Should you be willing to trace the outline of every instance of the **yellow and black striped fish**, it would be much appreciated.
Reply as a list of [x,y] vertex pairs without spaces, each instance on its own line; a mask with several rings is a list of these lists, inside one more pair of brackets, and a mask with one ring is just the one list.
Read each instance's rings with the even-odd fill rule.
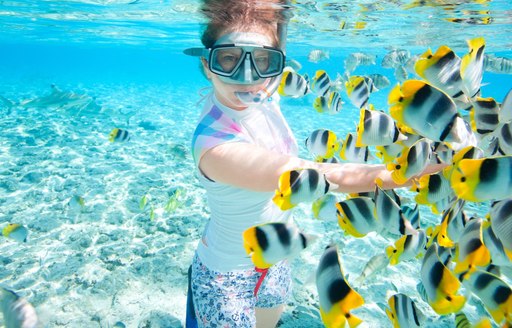
[[387,316],[391,321],[393,323],[393,327],[398,328],[406,328],[421,327],[425,319],[424,315],[416,306],[414,302],[411,298],[404,294],[400,293],[391,296],[388,300],[389,309],[386,309]]
[[277,189],[273,198],[273,202],[282,210],[287,210],[292,208],[302,202],[311,202],[317,199],[338,187],[337,185],[330,182],[326,179],[325,175],[314,169],[298,169],[285,172],[280,176],[278,189]]
[[453,168],[450,180],[451,185],[457,197],[466,200],[476,202],[482,202],[488,200],[500,200],[512,197],[512,156],[497,157],[476,159],[461,159]]
[[373,231],[378,231],[381,229],[375,215],[375,204],[372,198],[368,197],[352,197],[354,198],[349,198],[337,203],[336,204],[338,223],[341,228],[348,234],[358,238],[362,237]]
[[356,147],[356,137],[352,133],[348,133],[345,140],[342,144],[341,149],[339,155],[342,160],[354,163],[367,163],[372,157],[368,146],[360,147]]
[[496,130],[499,124],[499,112],[500,108],[496,101],[492,97],[484,98],[478,97],[473,101],[473,105],[470,110],[470,117],[472,130],[475,131],[481,135],[493,132]]
[[310,91],[308,81],[307,76],[303,76],[295,72],[293,69],[289,68],[283,72],[282,78],[277,90],[280,95],[286,97],[297,98],[305,96]]
[[346,323],[351,327],[355,327],[361,323],[361,319],[351,314],[350,311],[364,305],[364,300],[359,293],[352,289],[344,277],[337,250],[336,245],[329,245],[325,250],[320,260],[316,273],[316,283],[319,300],[321,317],[325,327],[330,328],[345,327]]
[[480,88],[484,70],[483,65],[485,45],[485,41],[483,37],[478,37],[467,41],[469,48],[469,52],[461,58],[461,77],[463,81],[462,87],[467,96],[472,99],[480,94]]
[[383,112],[375,110],[361,109],[360,112],[360,119],[357,128],[357,136],[356,145],[357,147],[370,146],[383,146],[392,144],[407,139],[398,129],[394,121],[390,116]]
[[306,138],[305,143],[306,147],[310,153],[316,158],[320,157],[325,159],[332,158],[336,153],[339,149],[340,145],[334,132],[326,129],[317,129],[312,132],[310,136]]
[[429,49],[419,57],[415,64],[415,72],[434,86],[440,89],[450,96],[458,105],[459,109],[467,109],[469,100],[462,90],[462,80],[460,73],[461,59],[448,47],[443,45],[434,53]]
[[112,142],[119,142],[128,141],[130,138],[129,132],[125,130],[117,128],[115,128],[110,132],[109,137],[109,141]]
[[452,313],[456,313],[460,311],[466,302],[466,297],[457,294],[460,288],[460,282],[446,266],[440,258],[438,254],[438,246],[434,242],[428,249],[423,259],[421,270],[421,281],[424,287],[428,302],[434,311],[440,315],[446,315]]
[[251,258],[256,267],[262,269],[268,268],[282,260],[290,259],[298,255],[304,249],[312,243],[313,239],[299,231],[298,227],[294,224],[290,222],[287,223],[273,222],[251,227],[243,232],[244,247],[247,253]]
[[311,81],[311,90],[319,96],[327,96],[328,93],[331,87],[331,82],[330,78],[325,70],[317,70]]
[[451,98],[442,91],[423,81],[417,80],[407,80],[402,85],[398,85],[389,93],[388,102],[391,106],[390,111],[390,115],[399,123],[414,129],[416,133],[435,141],[458,142],[462,141],[459,131],[464,127],[464,122],[458,113],[457,107]]
[[351,76],[346,83],[345,81],[346,92],[353,105],[358,108],[367,107],[370,94],[374,91],[372,82],[369,78],[362,76]]
[[476,295],[482,302],[494,320],[499,325],[504,324],[504,327],[512,322],[512,291],[510,286],[499,277],[489,272],[479,270],[470,276],[469,279],[464,282],[464,285],[470,289],[472,293]]

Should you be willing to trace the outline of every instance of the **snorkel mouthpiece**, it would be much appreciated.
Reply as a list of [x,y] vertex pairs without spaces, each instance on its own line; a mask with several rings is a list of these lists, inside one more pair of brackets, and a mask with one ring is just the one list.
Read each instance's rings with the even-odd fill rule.
[[235,94],[239,100],[243,103],[247,105],[253,105],[261,103],[268,97],[266,90],[261,90],[257,92],[235,92]]

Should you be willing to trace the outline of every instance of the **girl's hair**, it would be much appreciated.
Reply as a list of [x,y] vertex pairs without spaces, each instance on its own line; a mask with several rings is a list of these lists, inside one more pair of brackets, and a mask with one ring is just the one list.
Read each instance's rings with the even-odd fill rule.
[[285,0],[203,0],[201,11],[208,21],[202,34],[201,41],[206,48],[211,48],[219,37],[226,32],[254,30],[259,31],[271,36],[274,46],[280,46],[280,42],[278,32],[278,23],[285,22]]

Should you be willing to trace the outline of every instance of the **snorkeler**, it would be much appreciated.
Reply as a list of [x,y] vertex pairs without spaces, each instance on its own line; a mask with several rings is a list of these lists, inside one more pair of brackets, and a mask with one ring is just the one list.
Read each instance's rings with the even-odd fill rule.
[[[213,86],[213,91],[207,98],[192,140],[192,150],[200,181],[205,188],[211,216],[196,250],[190,273],[190,291],[192,295],[194,315],[187,316],[187,328],[195,315],[199,327],[275,327],[291,293],[291,274],[289,264],[284,260],[272,266],[267,271],[255,268],[243,245],[242,233],[252,226],[272,222],[288,222],[291,211],[281,211],[272,200],[281,174],[287,171],[302,168],[313,168],[324,174],[328,180],[339,186],[336,191],[347,192],[374,191],[376,178],[382,180],[384,189],[397,187],[385,165],[316,163],[299,158],[297,142],[280,110],[277,89],[285,64],[285,48],[287,12],[285,1],[247,1],[203,0],[202,11],[209,20],[201,39],[204,47],[184,50],[186,55],[199,56],[206,76]],[[442,165],[431,165],[423,173],[437,172]]]

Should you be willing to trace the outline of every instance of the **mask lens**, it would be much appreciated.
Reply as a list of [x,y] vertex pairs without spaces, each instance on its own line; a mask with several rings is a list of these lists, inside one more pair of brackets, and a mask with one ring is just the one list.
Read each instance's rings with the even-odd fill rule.
[[278,75],[282,72],[283,64],[283,56],[281,52],[275,50],[269,49],[255,49],[252,54],[253,63],[260,77],[270,77]]
[[238,66],[242,58],[243,50],[237,47],[231,47],[227,48],[217,48],[212,51],[211,58],[211,67],[212,71],[227,76],[231,75]]

